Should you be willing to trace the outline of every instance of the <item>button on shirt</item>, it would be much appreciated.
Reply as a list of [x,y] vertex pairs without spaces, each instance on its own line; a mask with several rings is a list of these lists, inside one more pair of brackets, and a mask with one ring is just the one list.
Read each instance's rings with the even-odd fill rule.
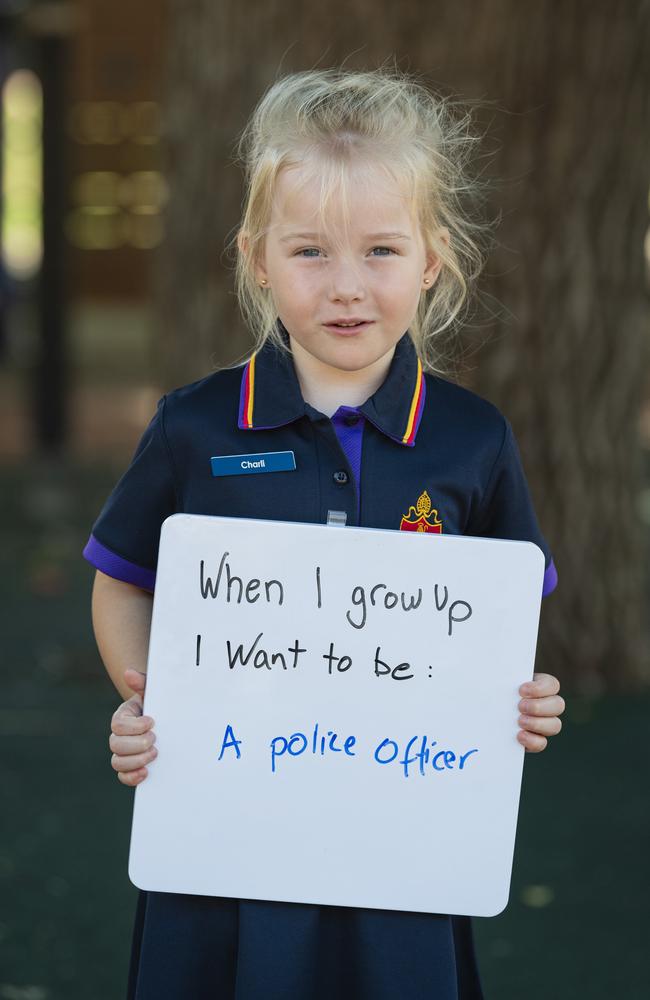
[[[103,573],[147,589],[154,589],[160,527],[166,517],[176,512],[324,523],[330,510],[345,511],[348,525],[532,540],[543,550],[546,562],[544,595],[555,587],[557,576],[548,546],[539,528],[511,426],[495,406],[477,395],[436,375],[424,374],[408,332],[399,340],[384,384],[360,407],[340,406],[331,419],[304,401],[290,354],[268,342],[243,366],[219,371],[163,397],[136,450],[132,462],[112,492],[93,527],[83,555]],[[291,471],[213,477],[210,457],[292,450],[297,468]]]

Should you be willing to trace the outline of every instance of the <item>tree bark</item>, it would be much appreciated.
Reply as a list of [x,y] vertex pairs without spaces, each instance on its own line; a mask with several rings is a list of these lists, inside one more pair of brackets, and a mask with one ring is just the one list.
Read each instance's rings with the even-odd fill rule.
[[524,6],[502,0],[494,23],[508,26],[490,59],[497,72],[489,91],[502,98],[509,112],[497,168],[500,176],[510,181],[500,200],[506,215],[500,238],[502,246],[491,262],[491,292],[514,314],[481,357],[477,386],[509,414],[520,442],[542,525],[555,553],[560,579],[558,590],[545,607],[539,661],[586,692],[624,688],[649,681],[646,590],[647,540],[639,509],[643,477],[639,416],[648,375],[648,314],[644,251],[650,171],[650,6],[646,3],[558,3]]

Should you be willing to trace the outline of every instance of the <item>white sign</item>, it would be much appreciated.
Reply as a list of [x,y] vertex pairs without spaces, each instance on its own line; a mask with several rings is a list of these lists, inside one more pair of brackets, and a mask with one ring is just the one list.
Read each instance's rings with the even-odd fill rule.
[[144,712],[154,718],[159,754],[135,795],[129,874],[134,885],[148,890],[403,910],[491,916],[503,910],[508,899],[524,750],[517,740],[518,686],[532,677],[544,570],[544,555],[534,543],[385,530],[178,514],[163,523],[152,622]]

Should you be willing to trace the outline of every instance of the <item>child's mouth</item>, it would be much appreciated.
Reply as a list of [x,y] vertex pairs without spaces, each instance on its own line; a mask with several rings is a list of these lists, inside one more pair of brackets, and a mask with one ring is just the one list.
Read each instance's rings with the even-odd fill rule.
[[326,328],[342,335],[353,335],[370,326],[373,321],[357,321],[359,322],[342,324],[332,323],[325,324]]

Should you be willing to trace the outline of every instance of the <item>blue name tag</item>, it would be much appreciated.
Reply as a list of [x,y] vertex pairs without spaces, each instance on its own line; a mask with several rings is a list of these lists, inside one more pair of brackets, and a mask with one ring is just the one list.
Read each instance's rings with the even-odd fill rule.
[[217,456],[211,457],[212,476],[223,476],[296,470],[294,451],[281,451],[279,452]]

